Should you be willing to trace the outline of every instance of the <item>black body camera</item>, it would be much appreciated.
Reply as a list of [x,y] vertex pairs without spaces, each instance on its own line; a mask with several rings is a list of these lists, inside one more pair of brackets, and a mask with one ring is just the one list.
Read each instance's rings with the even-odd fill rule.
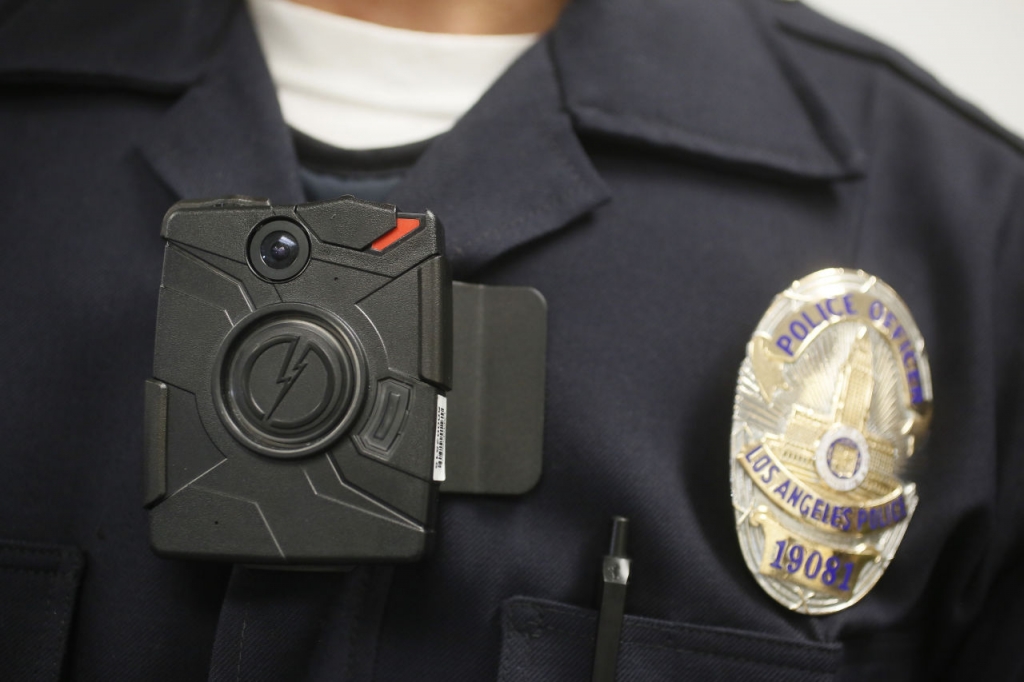
[[[452,386],[452,354],[459,334],[466,346],[465,384],[480,382],[490,366],[498,376],[509,362],[526,375],[504,386],[499,375],[497,399],[526,407],[527,442],[500,419],[489,425],[481,400],[466,401],[461,430],[477,439],[465,444],[453,491],[515,493],[531,488],[539,474],[543,400],[543,306],[507,298],[495,308],[514,315],[487,333],[478,320],[464,320],[465,334],[452,330],[453,288],[445,258],[442,227],[432,214],[401,214],[393,206],[343,199],[281,208],[259,199],[237,198],[176,204],[165,217],[162,234],[167,242],[159,301],[153,380],[146,382],[146,495],[153,549],[166,556],[311,567],[370,561],[408,561],[420,558],[430,546],[439,487],[446,477],[447,393]],[[517,351],[492,338],[525,325],[534,346],[525,369]],[[482,287],[464,287],[465,311],[480,307]],[[498,435],[491,446],[478,440],[482,428]],[[489,482],[479,476],[490,469]]]

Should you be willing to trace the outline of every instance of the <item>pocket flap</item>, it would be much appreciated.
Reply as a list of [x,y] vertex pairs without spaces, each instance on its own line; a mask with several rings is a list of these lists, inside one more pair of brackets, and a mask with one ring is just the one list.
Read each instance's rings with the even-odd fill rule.
[[83,564],[82,552],[75,547],[6,541],[0,541],[0,658],[5,679],[20,680],[59,680]]
[[[617,667],[617,682],[687,679],[774,680],[821,682],[834,679],[842,653],[841,645],[804,642],[730,629],[671,622],[627,615],[624,620]],[[499,679],[504,682],[524,680],[590,681],[596,634],[597,615],[594,611],[543,600],[517,597],[506,601],[502,607],[503,639]]]

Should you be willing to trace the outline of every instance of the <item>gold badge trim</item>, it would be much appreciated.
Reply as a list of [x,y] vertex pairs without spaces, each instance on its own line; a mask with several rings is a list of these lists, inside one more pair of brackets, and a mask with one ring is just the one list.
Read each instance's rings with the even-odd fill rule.
[[876,584],[893,558],[919,501],[914,483],[903,480],[904,466],[926,433],[931,414],[931,376],[922,336],[905,304],[889,286],[863,271],[828,269],[799,280],[774,300],[752,336],[738,379],[731,450],[732,489],[737,531],[746,563],[758,582],[772,597],[789,608],[807,614],[828,614],[855,604]]

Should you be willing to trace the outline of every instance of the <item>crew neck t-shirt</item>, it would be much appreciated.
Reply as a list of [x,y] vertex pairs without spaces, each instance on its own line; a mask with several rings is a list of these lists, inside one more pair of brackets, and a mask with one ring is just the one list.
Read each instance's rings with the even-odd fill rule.
[[333,176],[356,181],[354,187],[379,197],[384,187],[410,165],[434,138],[450,129],[507,68],[538,39],[538,35],[459,35],[423,32],[387,27],[334,14],[283,0],[248,0],[254,24],[277,91],[285,121],[295,133],[296,146],[304,171],[304,181]]

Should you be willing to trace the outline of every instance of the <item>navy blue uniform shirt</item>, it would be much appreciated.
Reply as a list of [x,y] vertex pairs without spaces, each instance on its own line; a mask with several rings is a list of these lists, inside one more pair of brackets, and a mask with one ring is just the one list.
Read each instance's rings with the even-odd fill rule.
[[[1024,667],[1024,398],[1021,394],[1024,236],[1024,164],[1020,143],[894,52],[794,4],[768,0],[576,0],[549,35],[523,55],[464,118],[426,151],[388,200],[407,211],[433,210],[444,220],[455,277],[479,282],[535,286],[546,295],[550,313],[545,463],[539,487],[520,498],[443,497],[435,553],[418,565],[362,567],[348,573],[266,572],[215,564],[159,559],[149,551],[141,491],[143,381],[150,376],[164,211],[177,199],[244,193],[289,203],[303,200],[295,154],[244,5],[226,0],[26,0],[0,3],[0,359],[0,676],[26,679],[129,680],[589,680],[598,567],[611,514],[630,516],[633,567],[618,679],[1014,679]],[[861,268],[893,285],[910,307],[929,346],[936,403],[931,439],[913,459],[921,503],[887,574],[862,602],[833,616],[810,617],[788,612],[763,592],[745,566],[735,535],[729,484],[729,438],[736,373],[752,330],[776,293],[807,273],[834,266]]]

